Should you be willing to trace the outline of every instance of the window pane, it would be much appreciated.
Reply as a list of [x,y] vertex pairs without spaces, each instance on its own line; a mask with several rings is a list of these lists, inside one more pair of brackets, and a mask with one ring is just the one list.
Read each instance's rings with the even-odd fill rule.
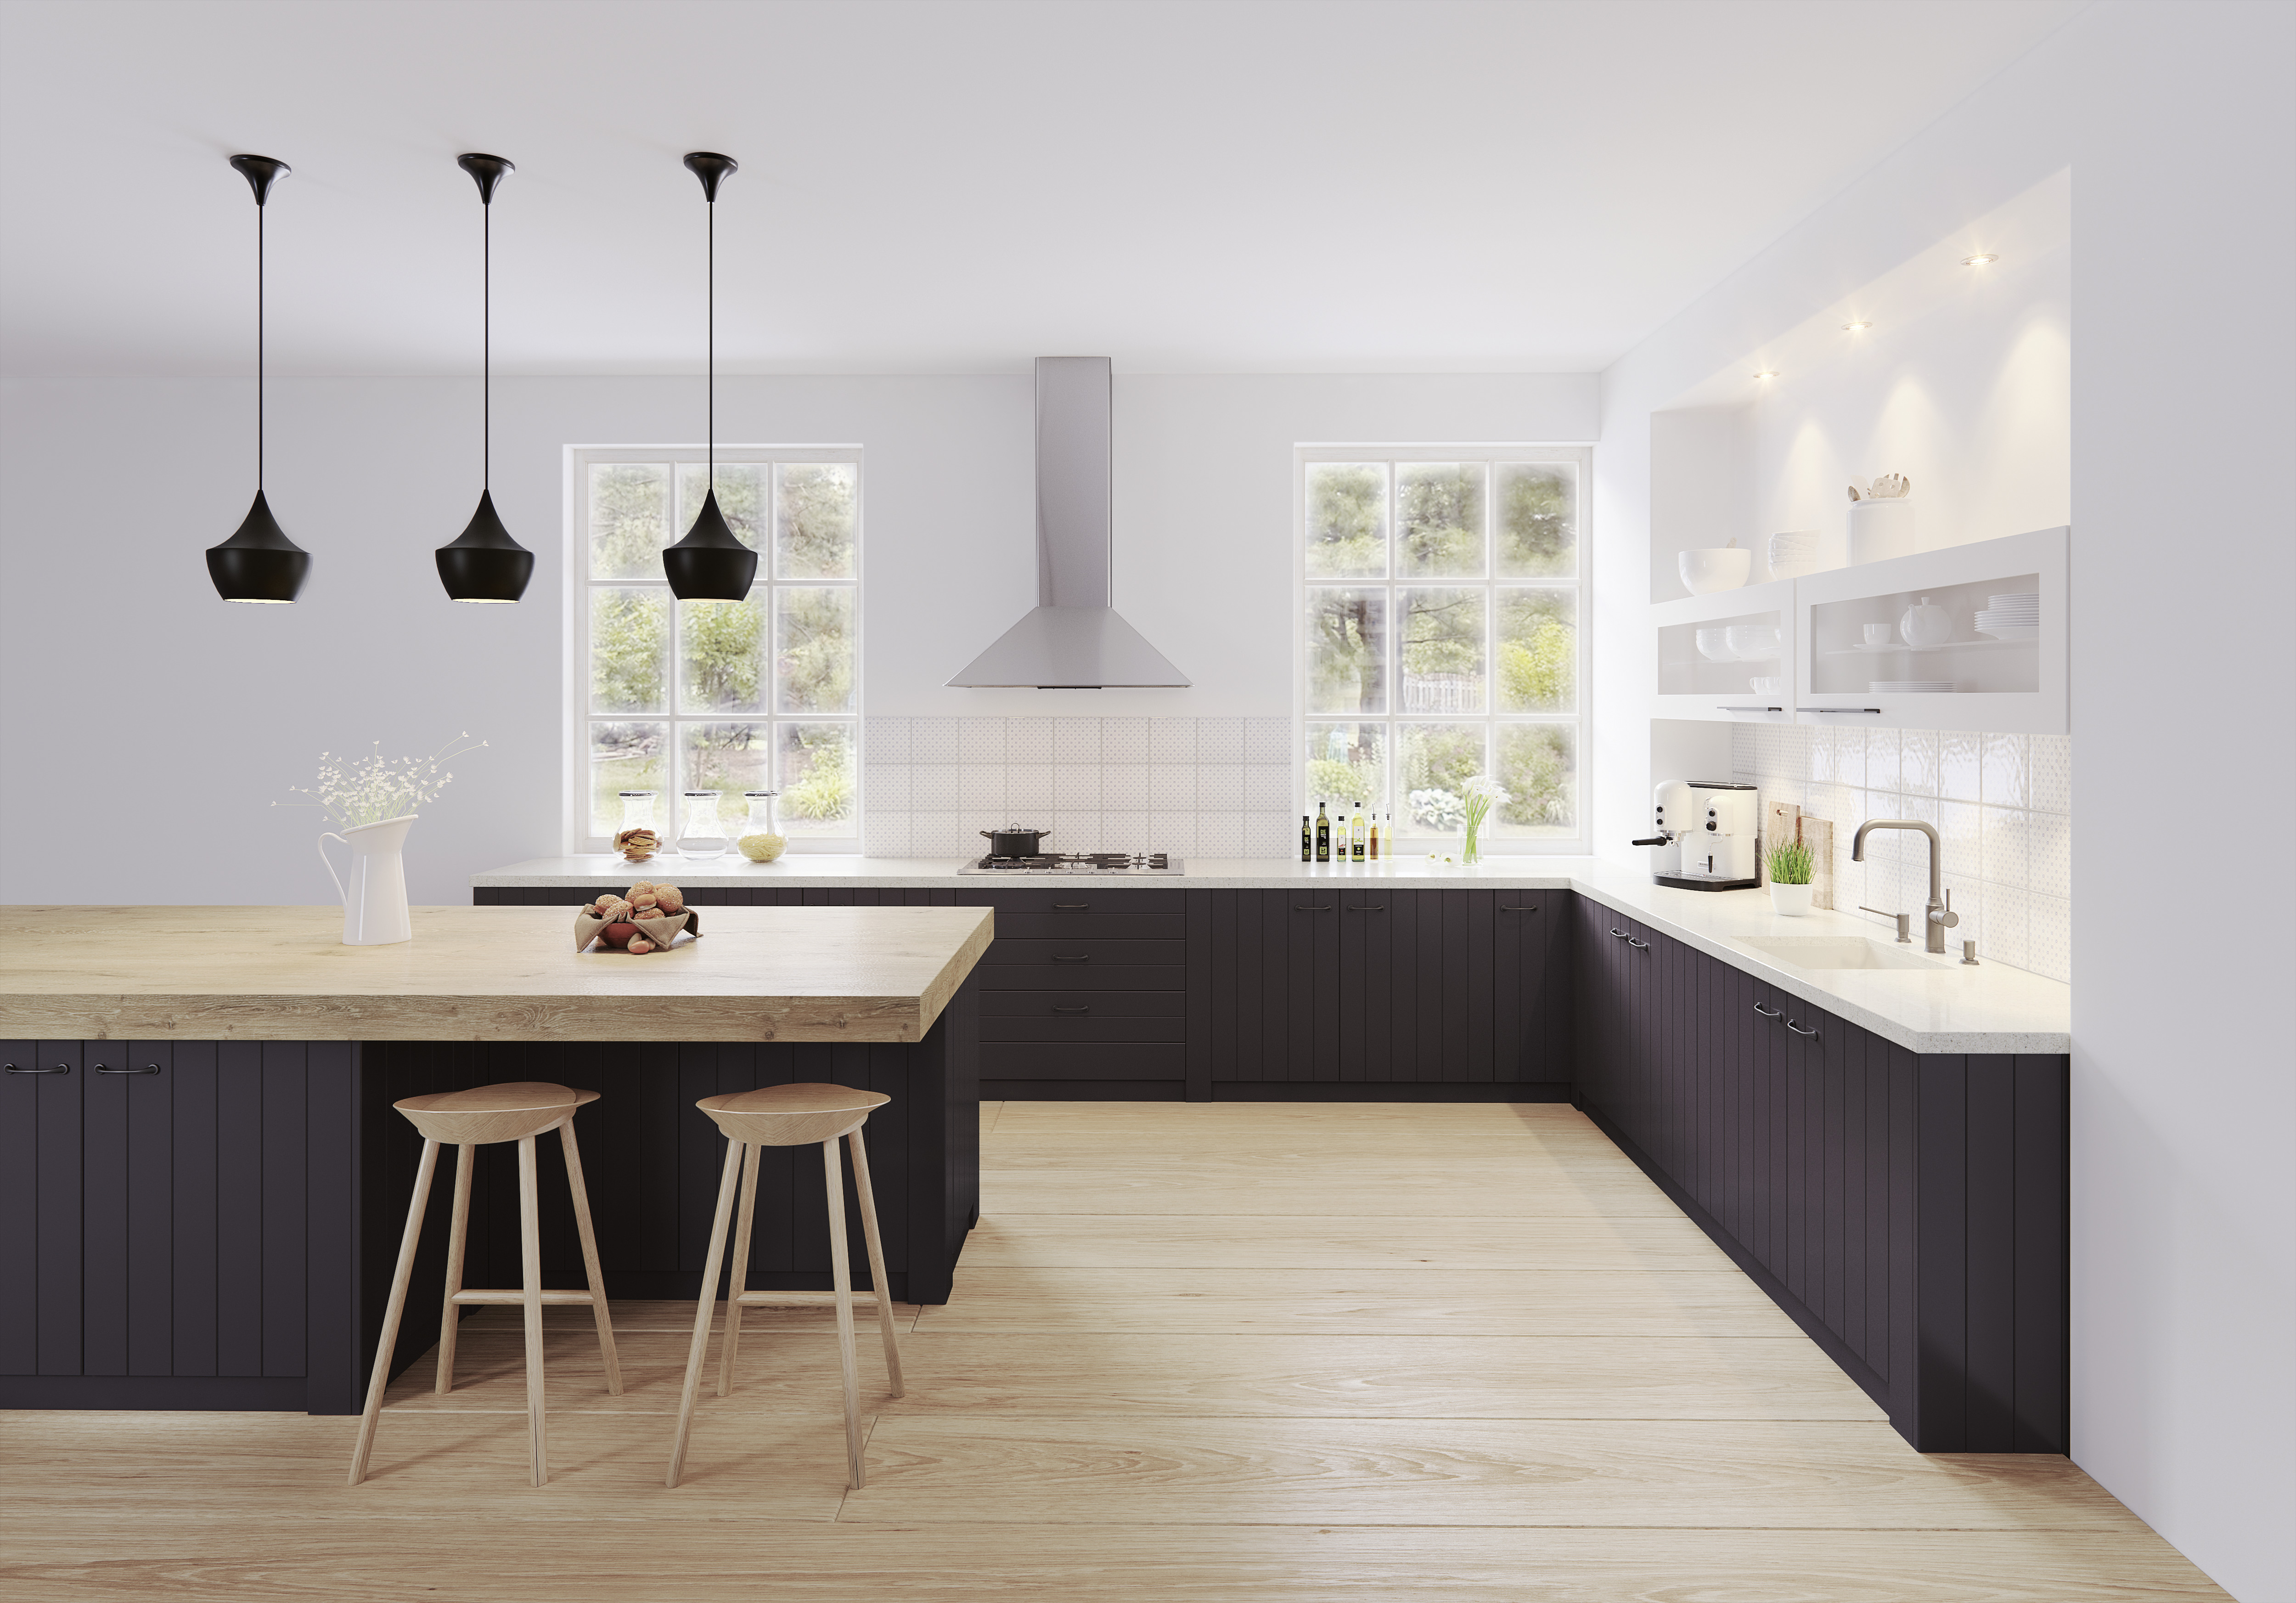
[[1397,466],[1398,533],[1398,577],[1480,577],[1484,573],[1483,464],[1403,464]]
[[1577,834],[1575,726],[1557,724],[1499,725],[1496,740],[1498,757],[1496,779],[1512,799],[1495,808],[1487,826],[1494,834],[1510,837],[1573,837]]
[[681,687],[680,710],[685,711],[764,712],[767,708],[765,588],[758,587],[745,602],[688,601],[677,606]]
[[849,579],[856,577],[854,506],[858,472],[854,464],[791,464],[778,465],[775,519],[775,576],[783,579]]
[[1483,724],[1407,724],[1398,727],[1405,827],[1418,833],[1464,833],[1464,785],[1467,778],[1485,772]]
[[1501,464],[1497,469],[1496,532],[1498,577],[1505,578],[1570,576],[1577,572],[1577,464]]
[[1317,802],[1359,802],[1375,811],[1387,810],[1385,765],[1385,726],[1380,723],[1310,723],[1307,728],[1307,802],[1311,810]]
[[1575,711],[1577,639],[1575,591],[1557,589],[1508,588],[1496,591],[1497,708],[1501,712]]
[[[610,838],[621,827],[622,806],[618,793],[624,790],[668,791],[668,725],[651,722],[593,723],[589,727],[589,834]],[[673,823],[666,794],[656,797],[654,826],[667,842]]]
[[597,464],[590,467],[588,523],[591,550],[591,577],[597,579],[663,578],[658,553],[668,543],[668,478],[660,464]]
[[785,833],[792,836],[849,836],[856,833],[856,780],[850,724],[778,724],[776,736],[779,797],[777,817]]
[[[716,469],[716,489],[720,513],[741,542],[753,549],[761,549],[760,533],[765,517],[765,467],[761,464],[718,464]],[[690,463],[678,465],[679,506],[676,526],[679,538],[689,532],[701,508],[709,482],[709,464]]]
[[591,710],[597,713],[667,711],[668,594],[666,589],[601,588],[590,591],[590,647]]
[[1387,711],[1385,678],[1386,592],[1382,589],[1312,588],[1308,592],[1307,709],[1311,713],[1382,713]]
[[775,593],[778,710],[783,712],[808,713],[851,711],[854,704],[853,590],[847,587],[776,589]]
[[730,827],[738,827],[747,816],[742,791],[769,789],[770,743],[768,727],[762,719],[752,722],[693,723],[679,726],[679,790],[713,790],[719,793],[719,817]]
[[1407,714],[1464,714],[1485,712],[1485,637],[1486,592],[1480,588],[1414,588],[1398,592],[1403,617],[1398,644],[1401,712]]
[[1312,464],[1307,468],[1307,573],[1309,579],[1384,577],[1387,571],[1388,507],[1387,469],[1385,464]]

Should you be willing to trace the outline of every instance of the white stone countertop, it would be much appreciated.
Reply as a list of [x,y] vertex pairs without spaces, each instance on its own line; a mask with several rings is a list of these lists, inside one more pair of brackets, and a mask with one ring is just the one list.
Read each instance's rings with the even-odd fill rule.
[[[1100,884],[1111,889],[1278,889],[1305,881],[1574,891],[1898,1045],[1923,1054],[2062,1054],[2070,1051],[2070,985],[1983,959],[1974,969],[1959,964],[1958,945],[1942,958],[1893,943],[1890,928],[1841,911],[1787,917],[1772,913],[1766,891],[1702,892],[1656,886],[1644,872],[1589,858],[1501,858],[1469,867],[1409,857],[1359,867],[1251,859],[1186,859],[1182,875],[957,875],[958,860],[793,854],[763,866],[732,857],[695,863],[666,854],[640,866],[602,854],[533,859],[473,875],[473,886],[621,888],[640,876],[668,881],[685,888],[1009,888],[1016,884]],[[1918,969],[1806,970],[1743,944],[1747,938],[1870,938],[1923,961]]]

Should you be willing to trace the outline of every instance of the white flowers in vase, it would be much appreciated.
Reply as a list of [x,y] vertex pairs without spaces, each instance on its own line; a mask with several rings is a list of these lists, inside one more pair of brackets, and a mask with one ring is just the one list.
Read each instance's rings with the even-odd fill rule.
[[[338,830],[350,830],[403,816],[436,799],[455,776],[442,765],[455,758],[488,744],[485,740],[458,746],[450,739],[431,754],[396,759],[382,758],[379,741],[364,759],[346,760],[323,751],[316,787],[290,787],[312,800],[293,805],[318,807]],[[467,731],[454,738],[468,743]]]
[[1465,832],[1462,858],[1463,862],[1473,863],[1480,860],[1479,836],[1480,828],[1493,805],[1505,803],[1513,799],[1511,793],[1488,776],[1477,775],[1465,780],[1460,788]]

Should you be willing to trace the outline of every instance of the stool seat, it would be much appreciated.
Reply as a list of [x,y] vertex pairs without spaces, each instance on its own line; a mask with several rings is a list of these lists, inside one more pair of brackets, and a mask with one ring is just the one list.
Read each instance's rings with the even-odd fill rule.
[[832,1140],[857,1128],[870,1113],[892,1100],[885,1094],[827,1083],[799,1083],[762,1088],[745,1092],[720,1094],[701,1099],[696,1105],[733,1140],[754,1146],[798,1146]]
[[428,1139],[453,1145],[482,1145],[523,1139],[553,1130],[578,1107],[599,1098],[600,1093],[548,1082],[525,1081],[502,1083],[405,1098],[392,1105]]

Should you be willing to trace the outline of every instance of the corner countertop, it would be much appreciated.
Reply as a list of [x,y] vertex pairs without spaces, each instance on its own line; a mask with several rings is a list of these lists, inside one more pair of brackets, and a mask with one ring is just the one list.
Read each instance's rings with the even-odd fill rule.
[[[1764,892],[1699,892],[1656,886],[1645,873],[1588,857],[1491,859],[1472,867],[1433,862],[1421,856],[1357,867],[1272,860],[1189,859],[1183,875],[1121,879],[1110,888],[1194,890],[1281,889],[1305,882],[1408,884],[1417,888],[1570,889],[1895,1043],[1922,1054],[2062,1054],[2070,1051],[2070,985],[1988,961],[1975,969],[1909,948],[1923,963],[1913,969],[1805,970],[1743,944],[1748,938],[1850,936],[1890,942],[1889,929],[1845,912],[1819,912],[1793,919],[1775,915]],[[734,858],[696,863],[665,855],[640,867],[607,855],[531,859],[472,876],[473,886],[621,888],[636,877],[665,878],[685,888],[928,888],[981,890],[1012,886],[1013,880],[955,874],[960,860],[805,855],[760,866]],[[1110,884],[1113,876],[1030,875],[1020,884]]]

